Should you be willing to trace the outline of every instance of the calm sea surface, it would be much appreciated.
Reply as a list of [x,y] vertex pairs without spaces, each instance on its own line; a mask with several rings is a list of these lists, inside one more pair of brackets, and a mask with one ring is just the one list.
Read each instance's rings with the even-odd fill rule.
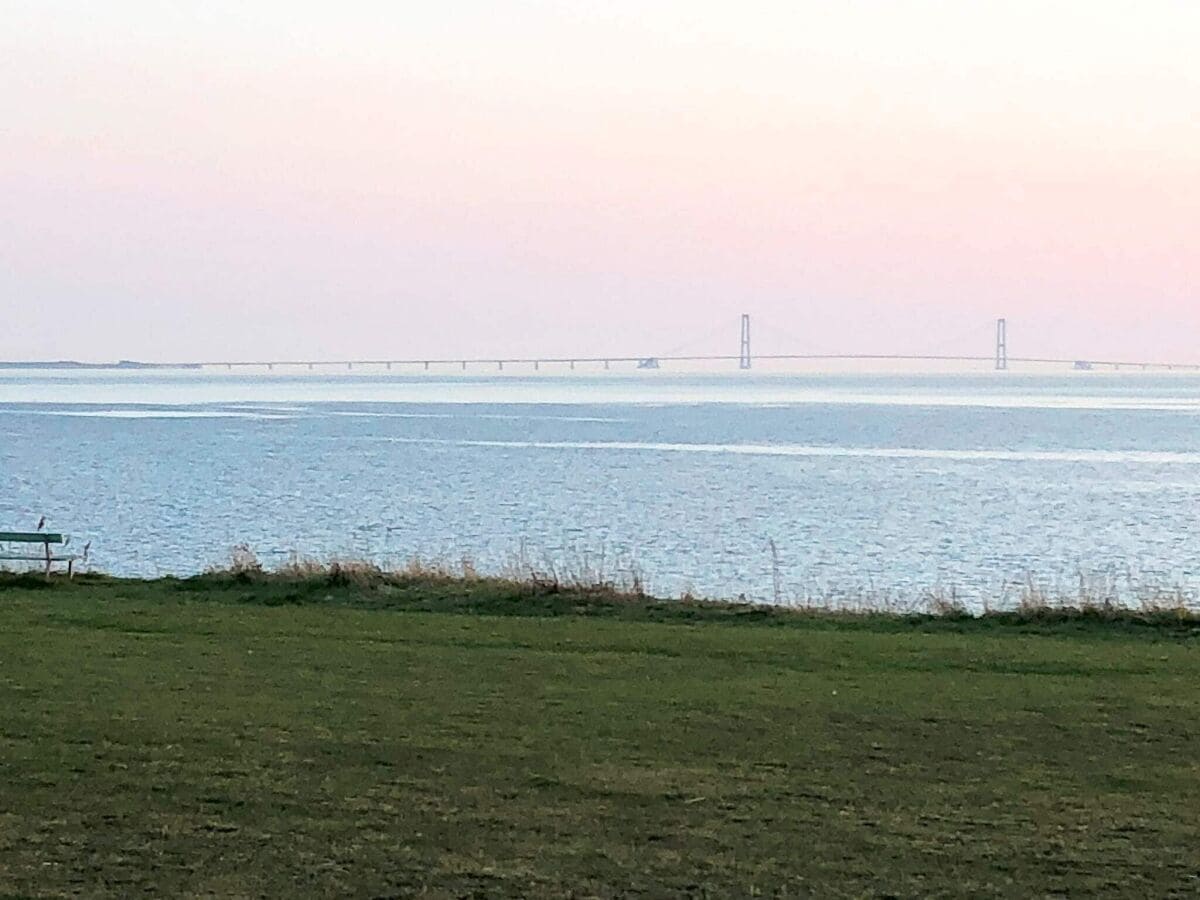
[[386,563],[471,556],[481,568],[499,569],[517,556],[565,570],[640,568],[654,592],[789,600],[814,594],[914,596],[936,586],[975,598],[1002,595],[1028,576],[1062,588],[1085,576],[1141,585],[1195,585],[1200,579],[1200,379],[1134,375],[988,376],[736,376],[470,377],[363,375],[346,376],[32,372],[0,372],[0,527],[31,529],[44,513],[51,528],[72,533],[76,547],[91,540],[93,566],[117,574],[191,573],[228,559],[231,546],[246,542],[268,563],[300,555],[365,557]]

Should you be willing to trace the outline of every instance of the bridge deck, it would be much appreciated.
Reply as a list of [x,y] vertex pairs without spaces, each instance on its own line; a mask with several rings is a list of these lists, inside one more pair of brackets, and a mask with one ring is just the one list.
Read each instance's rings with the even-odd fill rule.
[[[329,368],[382,367],[388,368],[483,367],[562,365],[638,365],[653,361],[660,363],[728,362],[738,364],[743,358],[736,354],[717,354],[663,355],[648,354],[639,356],[569,356],[457,357],[349,359],[219,360],[149,364],[50,362],[44,364],[0,361],[0,369],[62,368],[95,370],[116,369],[220,369]],[[836,362],[952,362],[989,363],[994,361],[994,356],[947,354],[808,353],[804,354],[755,354],[753,361]],[[1007,363],[1038,365],[1086,366],[1098,368],[1179,371],[1200,371],[1200,363],[1182,363],[1132,360],[1108,360],[1087,358],[1021,357],[1007,357]]]

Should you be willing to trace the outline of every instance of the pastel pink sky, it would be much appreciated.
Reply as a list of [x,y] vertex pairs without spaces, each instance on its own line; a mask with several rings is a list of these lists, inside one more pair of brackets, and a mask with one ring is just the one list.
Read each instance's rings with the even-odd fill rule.
[[688,2],[194,3],[0,1],[0,358],[231,358],[657,352],[728,326],[694,348],[736,352],[736,315],[753,312],[761,351],[990,351],[991,319],[1010,318],[1014,353],[1200,360],[1200,4],[1185,0],[1131,2]]

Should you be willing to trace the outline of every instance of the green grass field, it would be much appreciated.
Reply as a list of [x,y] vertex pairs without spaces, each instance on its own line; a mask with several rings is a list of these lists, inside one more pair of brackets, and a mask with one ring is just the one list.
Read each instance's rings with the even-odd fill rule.
[[190,581],[124,582],[85,577],[71,584],[6,576],[0,587],[0,895],[443,896],[1194,896],[1200,893],[1200,658],[1194,624],[1077,618],[1043,621],[834,617],[510,591],[494,584],[412,580],[383,586],[210,577]]

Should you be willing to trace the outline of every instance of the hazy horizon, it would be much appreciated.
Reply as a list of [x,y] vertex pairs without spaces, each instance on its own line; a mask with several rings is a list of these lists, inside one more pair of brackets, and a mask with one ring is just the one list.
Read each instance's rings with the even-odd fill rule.
[[752,313],[758,352],[989,353],[995,317],[1010,318],[1012,354],[1200,361],[1200,263],[1194,250],[1200,212],[1200,7],[1182,2],[1116,3],[651,3],[253,4],[0,2],[0,314],[0,359],[149,360],[451,356],[737,352],[737,314]]

